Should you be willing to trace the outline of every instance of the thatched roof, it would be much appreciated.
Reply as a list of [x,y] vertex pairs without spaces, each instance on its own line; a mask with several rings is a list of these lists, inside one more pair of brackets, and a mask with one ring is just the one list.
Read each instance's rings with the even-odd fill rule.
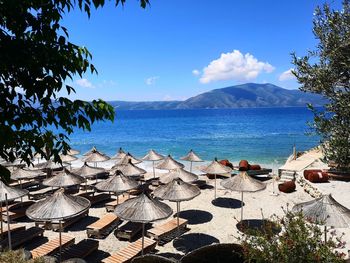
[[146,173],[147,171],[143,169],[138,167],[130,162],[132,161],[130,159],[128,163],[129,164],[117,166],[113,168],[112,168],[110,173],[113,174],[118,170],[124,175],[127,176],[139,176]]
[[147,161],[158,161],[164,159],[164,156],[156,152],[152,149],[142,158],[142,160]]
[[97,176],[103,174],[106,172],[104,168],[96,167],[89,166],[86,162],[85,162],[83,166],[81,168],[73,169],[72,172],[73,173],[77,175],[81,176],[85,178],[94,178],[99,177]]
[[72,155],[67,155],[69,154],[65,155],[61,154],[60,157],[62,162],[66,162],[69,163],[78,159],[77,157]]
[[180,158],[182,160],[193,162],[203,162],[203,160],[191,149],[187,155]]
[[110,158],[113,159],[120,159],[124,158],[126,154],[122,148],[120,147],[116,154],[112,157]]
[[62,164],[58,163],[53,162],[55,161],[50,160],[49,161],[42,163],[41,163],[34,165],[35,170],[36,169],[40,169],[47,170],[45,169],[53,170],[69,166],[69,164],[68,163],[62,162]]
[[87,211],[90,207],[90,202],[88,199],[78,196],[74,196],[65,194],[63,189],[59,189],[52,195],[44,199],[37,202],[29,207],[26,211],[26,215],[31,219],[37,221],[61,220],[73,217],[83,213]]
[[163,161],[156,166],[157,169],[173,170],[174,169],[180,168],[184,168],[184,165],[181,163],[174,160],[169,154]]
[[5,196],[7,193],[7,200],[10,201],[24,196],[28,194],[29,193],[28,190],[16,188],[14,187],[10,187],[6,185],[0,180],[0,201],[2,202],[6,201],[6,196]]
[[90,150],[84,153],[83,156],[87,156],[91,154],[93,152],[97,151],[96,147],[94,145]]
[[163,219],[167,218],[171,215],[173,211],[168,205],[150,197],[143,193],[137,197],[126,200],[125,202],[117,206],[114,212],[117,216],[124,220],[135,222],[145,223]]
[[250,176],[245,172],[240,172],[239,174],[227,179],[222,180],[220,184],[225,188],[233,191],[244,192],[254,192],[258,191],[263,190],[266,188],[266,184],[263,183],[255,179]]
[[129,153],[127,153],[123,158],[116,162],[116,164],[111,168],[116,168],[123,165],[127,165],[130,161],[133,164],[137,164],[142,162],[142,161],[136,158],[132,155]]
[[99,183],[95,185],[95,188],[101,191],[103,191],[119,193],[125,192],[129,190],[137,188],[139,185],[139,183],[131,178],[121,174],[115,174],[106,180]]
[[70,149],[67,153],[67,155],[76,155],[80,153],[81,152],[75,149]]
[[84,178],[71,172],[70,172],[66,169],[64,169],[64,171],[58,173],[52,177],[43,181],[42,184],[46,186],[59,187],[66,187],[76,185],[78,185],[84,182],[85,180]]
[[21,168],[16,168],[18,169],[14,169],[11,173],[11,179],[16,180],[27,179],[31,179],[36,178],[43,175],[43,174],[41,171],[37,170],[29,170]]
[[350,210],[339,203],[330,195],[325,195],[321,197],[311,201],[298,204],[293,207],[293,211],[298,211],[302,210],[305,217],[316,223],[323,224],[328,226],[332,226],[338,228],[346,228],[350,227]]
[[153,193],[155,197],[157,197],[165,200],[174,201],[185,201],[190,200],[199,195],[200,194],[200,190],[197,186],[187,183],[184,182],[180,179],[178,178],[165,185],[162,185],[156,188]]
[[231,173],[232,171],[233,170],[229,167],[225,166],[221,164],[215,159],[215,160],[211,162],[208,166],[203,169],[202,168],[202,172],[206,173],[207,174],[218,174],[216,175]]
[[86,155],[83,159],[84,162],[102,162],[106,161],[110,159],[108,156],[101,153],[95,149],[93,149],[90,154]]
[[165,174],[162,174],[160,177],[160,182],[164,184],[171,182],[174,179],[179,178],[183,181],[188,183],[197,181],[198,180],[198,176],[195,174],[187,171],[181,168],[177,168],[177,169],[172,170]]

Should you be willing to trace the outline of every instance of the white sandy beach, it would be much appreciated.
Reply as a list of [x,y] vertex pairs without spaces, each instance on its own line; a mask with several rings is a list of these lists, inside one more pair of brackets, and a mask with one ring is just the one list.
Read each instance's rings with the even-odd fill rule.
[[[237,242],[237,237],[241,234],[236,227],[237,221],[240,217],[240,202],[241,194],[237,192],[231,192],[225,189],[220,186],[220,178],[217,182],[218,189],[216,203],[212,203],[214,196],[214,189],[202,189],[200,195],[194,199],[186,202],[181,202],[181,210],[184,211],[183,217],[188,219],[188,223],[189,231],[183,234],[182,238],[168,243],[163,246],[157,246],[158,253],[179,258],[190,249],[199,246],[216,242],[221,243]],[[283,215],[283,211],[280,207],[286,207],[288,203],[290,208],[297,203],[314,199],[308,194],[297,184],[297,188],[295,192],[289,194],[281,193],[277,196],[271,195],[272,191],[272,179],[265,181],[267,188],[260,192],[244,194],[244,219],[256,219],[269,218],[272,214]],[[63,234],[73,236],[76,238],[76,243],[83,239],[87,238],[86,231],[86,226],[92,223],[107,213],[103,203],[92,207],[89,212],[89,216],[70,227]],[[87,258],[88,262],[97,262],[123,247],[128,246],[128,241],[119,241],[112,232],[104,239],[99,239],[99,252],[95,253]],[[339,202],[345,206],[350,208],[350,195],[349,190],[350,183],[332,181],[328,183],[316,185],[322,193],[332,193]],[[147,176],[152,177],[152,170],[151,163],[141,163],[139,166],[146,169],[148,172]],[[44,236],[50,239],[58,237],[58,233],[46,229]],[[340,229],[337,231],[346,233],[345,240],[349,245],[350,239],[350,229]],[[206,180],[209,185],[214,185],[214,180],[210,180],[205,176],[200,176],[200,180]],[[113,163],[111,160],[100,165],[106,168],[111,167]],[[164,201],[173,208],[174,213],[176,213],[176,203]],[[79,161],[74,161],[72,167],[79,167],[83,164]],[[35,223],[23,221],[18,224],[23,224],[29,227]],[[32,243],[25,248],[31,249],[37,245]],[[162,223],[162,221],[152,223],[155,225]],[[275,183],[275,191],[278,192],[277,187]],[[350,248],[348,244],[345,253]],[[157,170],[159,175],[163,171]],[[192,234],[203,234],[201,235],[190,235]],[[198,169],[193,170],[198,173]],[[194,167],[199,168],[196,164]]]

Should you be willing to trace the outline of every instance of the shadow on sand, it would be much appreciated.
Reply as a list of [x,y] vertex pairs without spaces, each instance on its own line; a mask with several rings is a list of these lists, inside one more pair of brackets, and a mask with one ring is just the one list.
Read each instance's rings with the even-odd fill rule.
[[[194,225],[198,224],[202,224],[208,222],[212,220],[213,216],[210,212],[205,211],[201,210],[185,210],[179,212],[179,217],[184,219],[188,220],[188,224]],[[176,214],[175,212],[174,217],[177,217],[177,213]]]
[[[225,208],[231,208],[235,209],[240,208],[242,207],[241,202],[242,201],[233,198],[223,197],[219,197],[211,201],[214,206]],[[245,205],[243,201],[243,206]]]
[[191,233],[189,234],[183,235],[173,241],[173,245],[175,249],[184,253],[187,253],[201,247],[215,243],[219,243],[219,240],[213,236],[201,233]]
[[264,232],[268,234],[274,235],[278,234],[281,230],[281,227],[275,223],[269,220],[265,219],[246,219],[237,223],[236,226],[238,230],[246,234],[254,235],[258,233],[259,232]]

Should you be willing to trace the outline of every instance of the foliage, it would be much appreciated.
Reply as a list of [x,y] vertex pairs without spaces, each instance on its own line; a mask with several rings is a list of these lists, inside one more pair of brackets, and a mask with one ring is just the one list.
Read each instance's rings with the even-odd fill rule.
[[[331,263],[343,262],[344,254],[338,253],[335,249],[344,247],[344,244],[341,240],[343,236],[337,237],[334,231],[330,231],[330,237],[324,243],[324,234],[321,228],[317,225],[308,223],[301,212],[295,213],[284,209],[285,215],[281,218],[273,215],[271,227],[273,228],[265,227],[263,231],[252,230],[240,238],[243,247],[245,258],[247,262],[263,263],[272,262],[278,263],[321,262],[333,262]],[[276,225],[280,226],[282,230],[278,235],[275,231]]]
[[322,8],[318,7],[315,12],[315,16],[313,22],[313,32],[318,42],[316,50],[308,52],[307,56],[298,57],[293,53],[293,62],[295,66],[294,74],[301,85],[301,90],[308,92],[317,93],[323,95],[328,101],[323,110],[318,110],[309,105],[315,114],[313,128],[320,136],[325,155],[325,161],[335,163],[337,168],[345,170],[350,169],[350,7],[349,0],[343,0],[343,9],[340,11],[332,10],[330,6],[325,4]]
[[[104,6],[105,0],[16,0],[6,1],[0,0],[0,156],[7,161],[12,161],[19,158],[30,164],[33,153],[37,152],[47,159],[54,155],[55,161],[60,161],[58,154],[69,150],[69,136],[75,128],[90,130],[93,122],[114,119],[114,108],[102,100],[94,100],[90,102],[79,100],[71,100],[60,95],[65,92],[69,94],[75,91],[73,87],[65,84],[76,76],[82,77],[85,72],[97,73],[96,69],[90,61],[92,57],[87,48],[79,46],[69,42],[68,29],[61,25],[62,16],[74,9],[78,8],[89,16],[91,8],[98,8]],[[139,0],[141,7],[145,8],[149,0]],[[116,5],[125,4],[125,0],[115,0]]]
[[11,251],[5,251],[0,253],[0,262],[5,263],[43,263],[45,262],[43,258],[38,258],[29,260],[25,260],[23,254],[23,250],[21,249],[19,250]]

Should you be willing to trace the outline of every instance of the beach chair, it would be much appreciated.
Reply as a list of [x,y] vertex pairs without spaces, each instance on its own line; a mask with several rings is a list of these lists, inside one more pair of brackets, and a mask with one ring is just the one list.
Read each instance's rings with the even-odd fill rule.
[[46,187],[34,191],[30,191],[28,195],[29,200],[39,200],[44,198],[48,195],[51,194],[59,188],[56,187]]
[[142,224],[128,221],[128,222],[124,224],[120,227],[117,229],[116,229],[114,233],[117,238],[121,240],[126,240],[131,241],[134,237],[136,235],[142,231]]
[[[61,221],[61,231],[64,231],[64,229],[70,226],[79,221],[83,218],[89,215],[87,210],[86,212],[78,215],[74,217],[64,220]],[[59,221],[50,221],[52,222],[47,222],[46,226],[47,228],[47,225],[50,225],[49,228],[54,231],[58,231],[60,230],[60,226]]]
[[[31,253],[33,258],[36,258],[44,256],[52,255],[59,251],[60,244],[59,239],[60,238],[56,238],[54,239],[49,241],[32,250]],[[69,236],[63,235],[62,236],[62,249],[64,249],[74,244],[75,240],[75,238]]]
[[68,247],[62,251],[62,261],[67,260],[73,258],[85,258],[98,249],[99,245],[99,241],[90,239],[85,239],[76,244],[74,244]]
[[[177,218],[175,218],[168,221],[163,224],[159,225],[158,225],[148,230],[147,231],[146,235],[149,237],[154,239],[161,245],[171,240],[176,237],[177,231]],[[179,227],[180,231],[186,229],[188,221],[184,219],[180,218],[179,219]]]
[[[17,231],[22,231],[26,229],[26,227],[22,225],[12,224],[14,225],[10,225],[10,227],[11,233],[15,233]],[[0,232],[0,239],[1,237],[6,238],[8,234],[8,229],[6,224],[3,228],[3,230],[2,235]]]
[[76,195],[79,196],[83,197],[87,199],[91,202],[91,206],[92,205],[105,201],[106,201],[111,199],[111,195],[106,193],[100,193],[90,192],[86,192],[84,193],[80,193]]
[[2,214],[2,220],[6,222],[10,222],[10,223],[17,219],[21,218],[26,216],[25,211],[26,213],[27,208],[35,202],[32,201],[24,201],[26,202],[21,202],[15,203],[9,206],[8,211],[8,216],[6,207],[3,207]]
[[113,228],[117,225],[119,221],[119,217],[112,213],[108,213],[97,221],[87,226],[87,236],[90,237],[101,238],[109,234]]
[[106,211],[109,212],[113,212],[118,204],[120,204],[124,202],[129,199],[129,196],[125,195],[126,196],[121,196],[120,195],[119,200],[116,200],[106,203]]
[[[44,230],[40,228],[36,227],[31,227],[31,228],[18,231],[11,232],[11,240],[12,248],[15,248],[21,246],[25,243],[31,240],[36,237],[43,236]],[[8,246],[8,240],[7,235],[1,242],[1,247],[3,248]]]
[[[116,253],[110,256],[103,260],[101,261],[104,263],[126,263],[131,262],[132,259],[141,254],[142,248],[142,240],[141,238],[130,244],[128,246],[122,249]],[[151,251],[155,249],[156,245],[156,241],[145,237],[144,240],[144,254],[150,253]]]

